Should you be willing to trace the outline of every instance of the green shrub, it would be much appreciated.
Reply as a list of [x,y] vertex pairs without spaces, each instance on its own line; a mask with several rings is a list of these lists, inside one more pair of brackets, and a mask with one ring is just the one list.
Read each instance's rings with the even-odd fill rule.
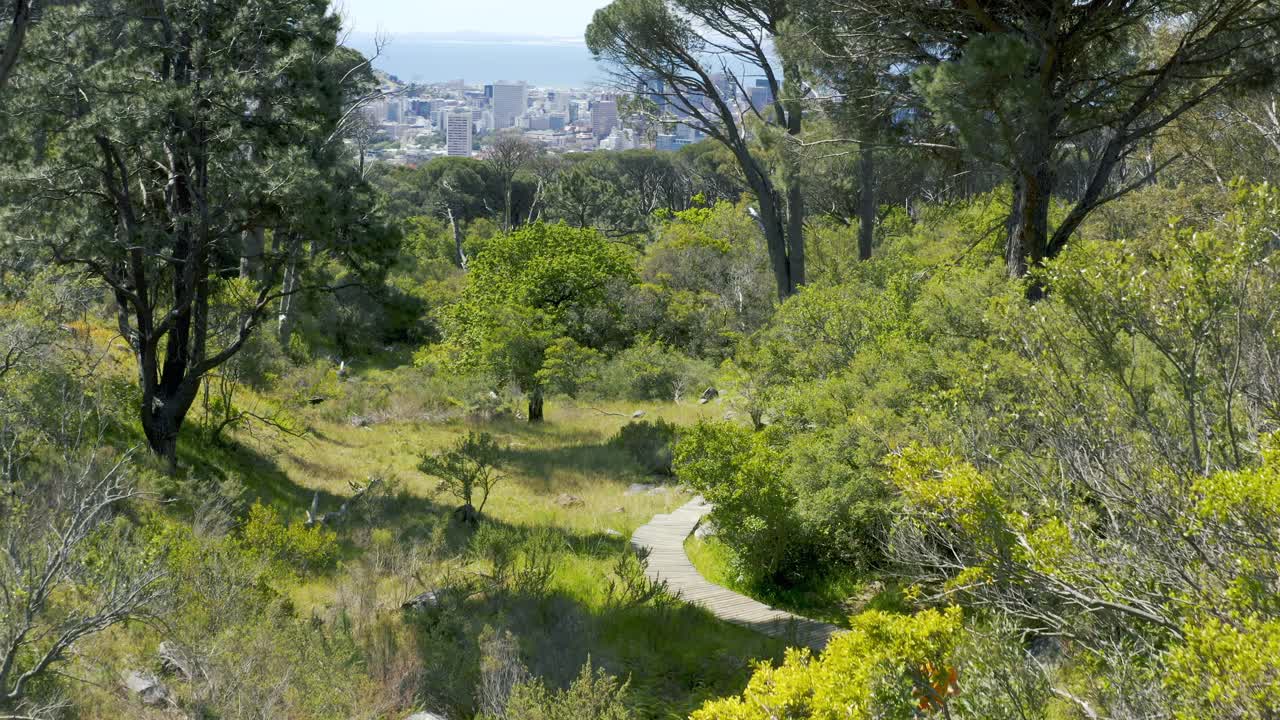
[[747,428],[725,422],[699,424],[683,433],[677,446],[675,467],[680,478],[715,506],[710,517],[718,529],[719,536],[734,553],[735,567],[749,586],[761,582],[776,582],[794,574],[794,567],[805,555],[805,534],[794,512],[797,501],[795,490],[784,478],[785,463],[782,451],[764,432],[756,433]]
[[675,447],[678,437],[678,429],[676,425],[661,419],[653,421],[642,420],[624,425],[610,441],[612,445],[624,451],[648,472],[667,476],[674,475],[673,466]]
[[714,378],[714,368],[707,362],[690,358],[660,342],[642,340],[635,345],[620,352],[600,368],[599,379],[595,385],[595,394],[602,397],[644,401],[678,401],[687,395],[696,395]]
[[602,668],[593,668],[589,658],[578,676],[567,690],[556,691],[548,690],[542,682],[535,680],[517,684],[510,694],[506,709],[506,717],[521,720],[629,720],[635,716],[627,704],[629,682],[621,682]]
[[308,527],[298,522],[286,524],[274,508],[255,502],[241,531],[242,542],[248,551],[295,568],[309,570],[319,570],[333,567],[338,557],[338,545],[336,533],[320,526]]

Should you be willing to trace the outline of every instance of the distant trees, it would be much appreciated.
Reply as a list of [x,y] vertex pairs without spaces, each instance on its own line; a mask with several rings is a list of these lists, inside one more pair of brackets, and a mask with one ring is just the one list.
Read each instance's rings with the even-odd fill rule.
[[[321,1],[301,0],[229,6],[181,0],[153,9],[127,4],[49,6],[27,42],[32,49],[23,97],[10,99],[43,110],[28,129],[48,148],[24,169],[14,190],[28,210],[14,218],[12,230],[41,243],[56,262],[80,268],[108,286],[113,296],[119,330],[136,357],[141,395],[140,418],[150,449],[176,467],[178,435],[204,376],[234,356],[277,307],[285,340],[292,317],[290,298],[303,290],[306,266],[329,257],[359,267],[394,240],[371,215],[376,202],[343,155],[341,140],[371,77],[365,59],[336,45],[339,21]],[[256,230],[268,230],[268,245],[246,253],[243,243],[267,241]]]
[[514,214],[513,195],[516,174],[529,167],[542,153],[542,148],[537,144],[525,138],[518,132],[500,132],[494,136],[492,142],[484,151],[482,155],[485,162],[489,164],[501,184],[504,198],[502,224],[503,229],[510,230],[517,225]]
[[[1153,178],[1162,167],[1147,167],[1116,185],[1111,182],[1118,169],[1151,143],[1170,123],[1208,99],[1240,89],[1271,76],[1280,53],[1280,7],[1260,0],[1134,0],[1084,3],[1048,2],[1026,7],[991,3],[924,3],[891,1],[833,4],[832,13],[853,13],[869,23],[870,32],[898,38],[920,62],[914,85],[930,108],[953,127],[969,152],[988,157],[1008,170],[1014,190],[1004,257],[1010,276],[1019,277],[1058,254],[1091,211]],[[1050,209],[1068,153],[1083,151],[1081,185],[1060,221],[1050,221]]]
[[[774,44],[792,13],[787,0],[761,3],[748,0],[616,0],[596,13],[585,35],[592,55],[611,64],[626,85],[647,87],[670,103],[678,120],[702,132],[730,150],[759,206],[759,222],[764,229],[779,298],[790,296],[805,282],[804,211],[798,155],[787,139],[775,138],[772,142],[782,170],[780,179],[775,177],[764,150],[752,140],[752,133],[771,127],[793,142],[802,132],[803,102],[799,65],[775,53]],[[740,113],[732,97],[745,92],[741,79],[747,74],[758,75],[767,83],[771,98],[768,108],[756,108],[754,122]]]
[[429,163],[423,168],[417,181],[424,192],[424,204],[430,212],[448,222],[454,242],[456,263],[463,269],[467,268],[468,259],[463,247],[464,225],[473,220],[486,216],[490,213],[489,198],[493,177],[482,162],[471,158],[445,157]]
[[674,155],[650,150],[628,150],[616,153],[594,153],[566,158],[566,162],[552,178],[547,194],[547,217],[552,220],[562,220],[575,227],[595,227],[607,236],[616,238],[647,233],[655,220],[654,213],[661,211],[674,212],[687,208],[694,192],[688,173]]
[[458,367],[485,372],[498,379],[514,383],[528,395],[528,420],[535,423],[543,419],[544,388],[539,374],[548,349],[557,338],[566,337],[585,347],[600,348],[618,342],[622,293],[635,279],[634,263],[625,249],[608,242],[595,230],[537,223],[493,239],[472,263],[460,299],[442,312],[446,339],[443,349],[447,361]]

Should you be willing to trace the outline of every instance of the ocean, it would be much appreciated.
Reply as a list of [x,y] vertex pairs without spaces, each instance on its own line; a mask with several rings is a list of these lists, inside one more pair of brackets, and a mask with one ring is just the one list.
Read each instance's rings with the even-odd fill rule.
[[[391,34],[380,56],[374,62],[374,67],[395,76],[402,82],[444,82],[461,79],[470,84],[480,85],[499,80],[526,81],[535,86],[558,88],[583,88],[607,84],[607,73],[592,58],[584,43],[579,40],[492,36],[480,34],[453,35]],[[374,37],[368,34],[352,33],[345,44],[369,56],[374,50]]]

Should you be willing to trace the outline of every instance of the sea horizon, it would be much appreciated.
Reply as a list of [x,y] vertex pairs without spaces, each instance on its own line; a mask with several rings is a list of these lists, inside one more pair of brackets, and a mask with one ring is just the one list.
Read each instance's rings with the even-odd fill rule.
[[607,84],[607,74],[591,55],[584,42],[580,38],[469,31],[449,33],[351,33],[343,43],[369,56],[375,51],[377,38],[382,37],[386,42],[380,55],[374,59],[374,67],[407,83],[441,83],[461,79],[471,85],[481,85],[500,80],[525,81],[535,86],[559,88],[588,88]]

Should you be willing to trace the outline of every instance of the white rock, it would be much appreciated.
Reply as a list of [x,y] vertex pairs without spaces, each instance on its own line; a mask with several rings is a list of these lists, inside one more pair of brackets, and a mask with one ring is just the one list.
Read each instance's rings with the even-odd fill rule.
[[145,705],[157,706],[167,704],[170,700],[170,691],[154,674],[146,671],[130,671],[125,678],[125,686],[141,700]]

